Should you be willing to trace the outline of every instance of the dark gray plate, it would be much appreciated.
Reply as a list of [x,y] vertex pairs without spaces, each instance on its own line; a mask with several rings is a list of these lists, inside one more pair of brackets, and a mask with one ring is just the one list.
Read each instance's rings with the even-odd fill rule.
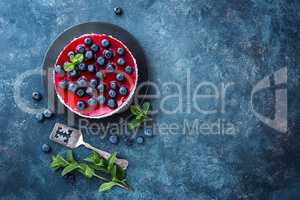
[[[48,102],[48,107],[52,110],[57,113],[66,113],[69,126],[77,124],[76,122],[80,117],[74,114],[68,110],[61,104],[57,98],[53,85],[52,75],[53,67],[58,56],[61,51],[65,46],[68,43],[75,38],[83,34],[94,33],[105,34],[109,34],[123,42],[130,50],[133,54],[136,59],[139,70],[139,77],[138,84],[146,80],[147,80],[147,65],[143,50],[136,39],[127,31],[120,27],[109,23],[99,22],[90,22],[76,25],[68,29],[61,33],[51,45],[48,50],[44,58],[43,65],[43,81],[45,89],[45,96],[47,96]],[[126,111],[120,114],[116,114],[112,116],[105,119],[105,121],[115,120],[114,118],[119,117],[126,116]],[[95,119],[86,119],[90,121],[95,121]],[[145,93],[147,90],[147,88],[141,92]]]

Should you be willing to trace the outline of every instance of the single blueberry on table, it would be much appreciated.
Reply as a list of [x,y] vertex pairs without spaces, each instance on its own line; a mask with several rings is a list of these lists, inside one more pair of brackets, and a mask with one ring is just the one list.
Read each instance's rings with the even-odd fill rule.
[[87,70],[92,73],[93,73],[97,70],[96,69],[95,65],[91,64],[90,63],[87,67]]
[[51,118],[53,116],[53,112],[51,110],[47,109],[46,108],[43,112],[44,117],[47,118]]
[[99,71],[96,73],[96,77],[100,79],[101,80],[103,80],[104,76],[104,74],[100,71]]
[[115,7],[114,9],[114,13],[119,16],[120,14],[121,16],[123,12],[121,7]]
[[87,60],[92,60],[94,56],[93,52],[91,51],[87,51],[85,54],[86,61]]
[[87,87],[88,83],[87,78],[85,76],[81,76],[77,81],[78,86],[81,87]]
[[98,100],[99,105],[104,105],[106,99],[105,98],[103,95],[101,95],[97,97],[97,102]]
[[133,70],[134,69],[130,66],[126,66],[125,68],[125,72],[130,75],[131,73],[132,75]]
[[88,87],[85,92],[87,95],[91,97],[94,96],[95,91],[96,92],[94,88],[90,87]]
[[116,90],[118,86],[117,82],[115,81],[111,81],[110,84],[110,88]]
[[113,99],[109,99],[107,102],[108,107],[112,109],[116,108],[117,106],[116,101]]
[[110,50],[104,50],[103,55],[106,59],[111,59],[113,56],[113,52]]
[[40,92],[35,91],[35,92],[32,93],[32,99],[38,101],[40,101],[42,98],[42,96]]
[[75,78],[79,76],[79,74],[76,70],[72,70],[68,72],[68,73],[71,78]]
[[63,80],[59,82],[59,87],[62,89],[67,89],[68,85],[68,84],[67,80]]
[[112,90],[109,90],[108,94],[111,98],[115,98],[116,96],[117,95],[115,90],[111,89]]
[[79,97],[83,97],[85,94],[85,93],[84,89],[80,88],[76,91],[76,95]]
[[117,54],[120,56],[123,56],[125,51],[124,48],[120,47],[122,48],[118,48],[117,50]]
[[77,108],[80,110],[84,110],[86,107],[86,105],[84,101],[80,100],[77,102]]
[[101,45],[105,48],[109,47],[110,46],[110,42],[106,39],[104,39],[101,41]]
[[96,88],[98,82],[96,81],[98,80],[94,78],[90,80],[89,85],[90,87],[95,88]]
[[42,147],[42,151],[45,153],[49,153],[51,151],[51,147],[47,144],[43,144]]
[[72,51],[69,51],[67,55],[68,55],[68,57],[74,56],[76,54]]
[[98,65],[99,64],[100,66],[104,66],[106,62],[105,58],[100,56],[101,57],[98,57],[96,61]]
[[82,55],[85,51],[85,47],[82,45],[78,45],[76,48],[76,52],[78,53],[82,53]]
[[119,72],[116,76],[116,79],[119,81],[123,81],[124,79],[124,74],[120,73]]
[[124,139],[124,143],[128,146],[129,146],[133,145],[134,141],[132,137],[130,136],[126,136]]
[[68,86],[68,89],[69,91],[74,93],[78,88],[78,85],[74,83],[70,83]]
[[102,83],[98,85],[97,88],[100,93],[104,93],[104,92],[106,88],[104,84]]
[[123,66],[125,64],[125,60],[122,58],[118,58],[117,63],[119,65]]
[[88,46],[92,45],[92,41],[93,42],[91,38],[89,37],[88,37],[84,39],[84,44],[88,45]]
[[146,128],[144,131],[144,135],[148,137],[152,137],[153,135],[153,130],[149,128]]
[[86,71],[86,69],[87,69],[85,64],[83,63],[79,63],[78,65],[78,69],[81,71]]
[[55,70],[56,73],[60,75],[63,75],[64,74],[64,70],[62,66],[60,65],[56,65],[54,70]]
[[95,53],[99,51],[99,46],[95,44],[94,44],[89,48]]
[[128,91],[126,87],[125,86],[121,86],[119,89],[119,91],[120,95],[125,96],[126,95]]
[[109,140],[111,144],[118,144],[119,140],[118,136],[116,135],[111,135],[110,137],[109,135]]
[[136,142],[139,144],[143,144],[144,142],[144,137],[143,136],[139,136],[136,138]]
[[115,66],[112,64],[107,64],[106,69],[107,71],[111,73],[115,72]]
[[35,116],[36,120],[40,122],[42,122],[44,120],[44,116],[43,113],[37,113]]
[[92,107],[96,106],[97,104],[97,100],[93,98],[89,98],[91,99],[88,99],[88,105]]

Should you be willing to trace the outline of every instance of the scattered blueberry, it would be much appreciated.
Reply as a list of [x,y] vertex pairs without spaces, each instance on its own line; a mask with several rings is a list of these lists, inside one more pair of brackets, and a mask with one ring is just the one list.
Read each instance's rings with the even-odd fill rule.
[[42,151],[45,153],[49,153],[51,151],[51,147],[47,144],[43,144],[42,147]]
[[109,90],[108,94],[111,98],[115,98],[117,94],[116,95],[116,91],[111,89],[112,90]]
[[121,16],[123,12],[121,7],[115,7],[114,9],[114,13],[119,16],[120,14]]
[[124,65],[125,64],[125,60],[122,58],[118,58],[117,63],[119,65]]
[[78,85],[74,83],[70,83],[68,86],[68,90],[71,92],[74,92],[78,89]]
[[64,71],[62,66],[60,65],[56,65],[55,68],[55,72],[60,75],[64,74]]
[[89,85],[90,87],[95,88],[96,88],[97,84],[97,79],[94,78],[90,80]]
[[79,76],[79,74],[76,70],[72,70],[68,72],[68,73],[71,78],[75,78]]
[[110,88],[115,90],[116,88],[117,90],[117,86],[118,86],[116,81],[111,81],[110,84]]
[[92,107],[96,106],[97,104],[97,100],[93,98],[89,98],[91,99],[88,99],[88,105]]
[[87,87],[88,83],[87,78],[85,76],[81,76],[77,81],[78,86],[81,87]]
[[116,79],[119,81],[123,81],[124,79],[124,74],[120,73],[119,72],[116,76]]
[[129,136],[130,137],[126,137],[124,138],[124,142],[127,146],[131,146],[133,143],[134,142],[132,138]]
[[99,71],[96,73],[96,77],[100,79],[101,80],[103,80],[104,76],[104,74],[100,71]]
[[144,131],[144,135],[148,137],[152,137],[153,135],[153,130],[149,128],[146,128]]
[[98,57],[96,61],[100,66],[104,66],[106,62],[105,58],[100,56],[101,57]]
[[68,57],[74,56],[76,54],[72,51],[69,51],[67,55],[68,55]]
[[84,53],[85,51],[85,47],[82,45],[78,45],[76,48],[76,52],[79,53]]
[[86,106],[84,101],[81,100],[77,102],[77,108],[80,110],[84,110]]
[[51,118],[53,115],[52,111],[48,109],[45,109],[43,112],[44,117],[47,118]]
[[94,44],[89,48],[95,53],[99,51],[99,46],[95,44]]
[[85,54],[86,61],[87,60],[92,60],[94,56],[93,52],[91,51],[87,51]]
[[116,108],[117,106],[116,101],[113,99],[109,99],[107,102],[108,107],[112,109]]
[[33,92],[32,95],[32,99],[37,100],[35,101],[39,101],[43,98],[42,97],[41,93],[36,91],[37,92]]
[[59,82],[59,87],[62,89],[67,89],[68,85],[68,84],[67,80],[63,80]]
[[139,136],[136,138],[136,142],[139,144],[143,144],[144,142],[144,137],[143,136]]
[[78,69],[81,71],[86,71],[86,69],[87,69],[85,64],[84,63],[80,63],[79,65],[78,63]]
[[84,39],[84,44],[88,45],[88,46],[92,45],[92,39],[89,37],[88,37]]
[[125,72],[128,74],[132,74],[133,70],[134,69],[130,66],[126,66],[125,68]]
[[119,91],[120,95],[125,96],[126,95],[128,91],[126,87],[125,86],[121,86],[119,89]]
[[97,88],[100,93],[103,93],[104,92],[106,88],[104,84],[102,84],[102,83],[98,85]]
[[118,144],[119,140],[118,136],[116,135],[111,135],[110,137],[109,135],[109,140],[111,144]]
[[101,42],[101,45],[105,48],[109,47],[110,43],[107,39],[103,39]]
[[94,73],[96,70],[96,69],[95,65],[91,64],[90,63],[87,67],[87,70],[90,72]]
[[106,69],[107,71],[113,73],[115,70],[115,66],[112,64],[107,64]]
[[94,95],[95,91],[95,89],[91,87],[88,87],[85,92],[88,96],[92,97]]
[[44,120],[44,116],[43,113],[37,113],[35,116],[35,118],[38,120],[36,121],[42,122]]
[[101,95],[97,97],[97,100],[100,105],[104,105],[105,101],[105,97],[102,95]]
[[113,52],[110,50],[104,50],[103,55],[106,59],[109,59],[113,57]]
[[124,55],[125,50],[123,49],[125,48],[118,48],[117,50],[117,54],[120,56]]
[[81,88],[80,88],[76,91],[76,95],[79,97],[83,97],[85,95],[85,91]]

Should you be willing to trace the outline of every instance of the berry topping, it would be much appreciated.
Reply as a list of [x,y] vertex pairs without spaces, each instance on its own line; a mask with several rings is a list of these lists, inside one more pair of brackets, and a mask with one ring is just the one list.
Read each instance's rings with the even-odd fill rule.
[[117,86],[118,86],[116,81],[111,81],[110,84],[110,88],[115,90],[116,88],[117,90]]
[[94,96],[94,95],[96,91],[94,88],[90,87],[88,87],[85,92],[86,92],[87,95],[91,97]]
[[96,69],[95,65],[91,64],[90,63],[87,67],[87,70],[92,73],[93,73],[97,70]]
[[106,62],[105,58],[100,56],[101,57],[98,57],[96,61],[98,65],[99,64],[100,66],[104,66]]
[[143,136],[139,136],[136,138],[136,142],[139,144],[143,144],[144,142],[144,137]]
[[90,80],[89,85],[90,87],[95,88],[96,88],[97,84],[97,79],[94,78]]
[[74,91],[75,93],[78,88],[78,85],[74,83],[70,83],[68,86],[68,89],[69,91],[74,93]]
[[93,98],[89,98],[91,99],[88,99],[88,105],[92,107],[96,106],[97,104],[97,100]]
[[109,138],[109,142],[112,144],[118,144],[119,140],[118,136],[116,135],[111,135]]
[[107,64],[106,69],[108,72],[113,73],[115,70],[115,66],[112,64]]
[[72,51],[69,51],[67,55],[68,55],[68,57],[74,56],[76,54]]
[[83,63],[79,63],[78,65],[78,69],[81,71],[86,71],[87,68],[85,64]]
[[110,50],[104,50],[103,55],[106,59],[111,59],[113,56],[113,52]]
[[55,72],[61,75],[65,74],[64,73],[63,67],[60,65],[56,65],[55,68]]
[[109,47],[110,46],[110,42],[106,39],[104,39],[101,41],[101,45],[105,48]]
[[125,96],[126,95],[128,91],[126,87],[125,86],[121,86],[119,89],[119,91],[120,95]]
[[68,84],[67,80],[63,80],[59,82],[59,87],[62,89],[67,89],[68,85]]
[[121,7],[115,7],[114,9],[114,13],[119,16],[120,14],[121,16],[123,12]]
[[94,55],[93,56],[93,52],[89,50],[89,51],[86,52],[85,55],[86,60],[92,60]]
[[118,48],[117,50],[117,54],[120,56],[124,55],[125,50],[123,49],[125,48]]
[[124,79],[124,74],[120,73],[119,72],[116,76],[116,79],[119,81],[123,81]]
[[84,89],[81,88],[76,91],[76,95],[79,97],[83,97],[85,94],[85,93]]
[[111,89],[112,90],[109,90],[108,94],[111,98],[115,98],[117,94],[116,95],[116,91]]
[[42,97],[41,93],[36,91],[37,92],[33,92],[32,95],[32,99],[38,101],[39,101],[43,98]]
[[84,44],[88,45],[88,46],[92,45],[92,39],[89,37],[88,37],[84,39]]
[[104,92],[106,88],[104,84],[100,83],[102,84],[99,84],[97,88],[100,93],[103,93]]
[[79,76],[79,74],[76,70],[72,70],[68,72],[68,73],[71,78],[75,78]]
[[108,107],[112,109],[115,109],[117,106],[116,101],[113,99],[109,99],[107,102]]
[[131,73],[132,75],[133,70],[134,69],[130,66],[126,66],[125,68],[125,72],[130,75]]
[[76,48],[76,52],[79,53],[84,53],[85,51],[85,47],[82,45],[78,45]]
[[125,60],[123,58],[119,58],[117,61],[117,64],[123,66],[125,64]]
[[80,77],[77,81],[78,86],[81,87],[87,87],[88,83],[87,78],[85,76],[81,76],[83,77]]
[[77,108],[80,110],[84,110],[86,106],[85,102],[81,100],[80,99],[77,103]]
[[44,117],[47,118],[51,118],[53,114],[51,110],[47,109],[46,108],[43,112]]
[[99,46],[95,44],[94,44],[89,48],[95,53],[99,51]]
[[101,95],[97,97],[97,100],[100,105],[104,105],[105,101],[105,97],[102,95]]
[[99,70],[96,74],[96,77],[101,80],[103,80],[104,76],[104,74],[100,71]]

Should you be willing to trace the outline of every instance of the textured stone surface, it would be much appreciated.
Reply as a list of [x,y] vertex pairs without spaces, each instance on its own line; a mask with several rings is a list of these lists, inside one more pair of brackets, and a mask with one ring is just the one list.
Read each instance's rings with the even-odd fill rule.
[[[75,1],[43,0],[0,0],[0,47],[1,51],[0,66],[0,199],[31,199],[73,199],[208,199],[254,199],[291,200],[300,198],[300,167],[299,102],[296,98],[299,94],[300,28],[299,1],[261,0],[244,1],[232,0],[173,0],[169,1],[141,0],[130,1],[84,0]],[[13,86],[18,75],[26,71],[40,66],[47,48],[60,32],[73,25],[88,21],[102,21],[117,24],[132,33],[144,48],[149,64],[150,79],[160,84],[164,90],[163,96],[174,92],[174,88],[162,85],[169,80],[184,86],[186,82],[187,71],[191,72],[191,87],[194,88],[203,81],[209,81],[217,85],[231,82],[235,84],[226,92],[226,109],[224,113],[208,114],[199,113],[192,108],[190,113],[186,108],[187,100],[183,99],[184,111],[177,114],[157,114],[154,119],[160,123],[177,123],[183,128],[183,119],[192,120],[197,119],[212,123],[221,118],[232,123],[238,128],[235,135],[215,135],[200,134],[190,131],[191,136],[180,134],[163,134],[147,140],[143,146],[135,145],[129,148],[122,144],[116,147],[112,145],[106,140],[100,140],[98,136],[88,135],[87,140],[96,146],[118,151],[129,160],[128,180],[136,190],[130,193],[117,189],[104,193],[97,193],[98,180],[86,180],[81,177],[76,177],[77,182],[72,185],[49,168],[50,156],[41,152],[41,145],[48,142],[48,136],[54,123],[63,120],[61,116],[53,118],[42,123],[37,123],[33,115],[23,112],[16,104],[13,93]],[[266,126],[254,116],[249,105],[251,89],[256,82],[282,67],[288,67],[288,133],[281,133]],[[23,98],[35,108],[43,108],[46,104],[45,99],[38,103],[31,100],[32,91],[42,91],[40,76],[36,75],[24,80],[21,84]],[[272,94],[267,95],[256,108],[261,113],[269,114],[274,103]],[[125,14],[118,18],[112,11],[115,6],[122,6]],[[51,144],[55,153],[62,153],[65,149],[58,145]],[[166,108],[175,109],[178,102],[169,100]],[[82,148],[75,151],[79,155],[84,155],[88,152]],[[207,101],[199,102],[213,107],[215,102]],[[157,100],[153,102],[154,108],[159,106],[161,100]]]

